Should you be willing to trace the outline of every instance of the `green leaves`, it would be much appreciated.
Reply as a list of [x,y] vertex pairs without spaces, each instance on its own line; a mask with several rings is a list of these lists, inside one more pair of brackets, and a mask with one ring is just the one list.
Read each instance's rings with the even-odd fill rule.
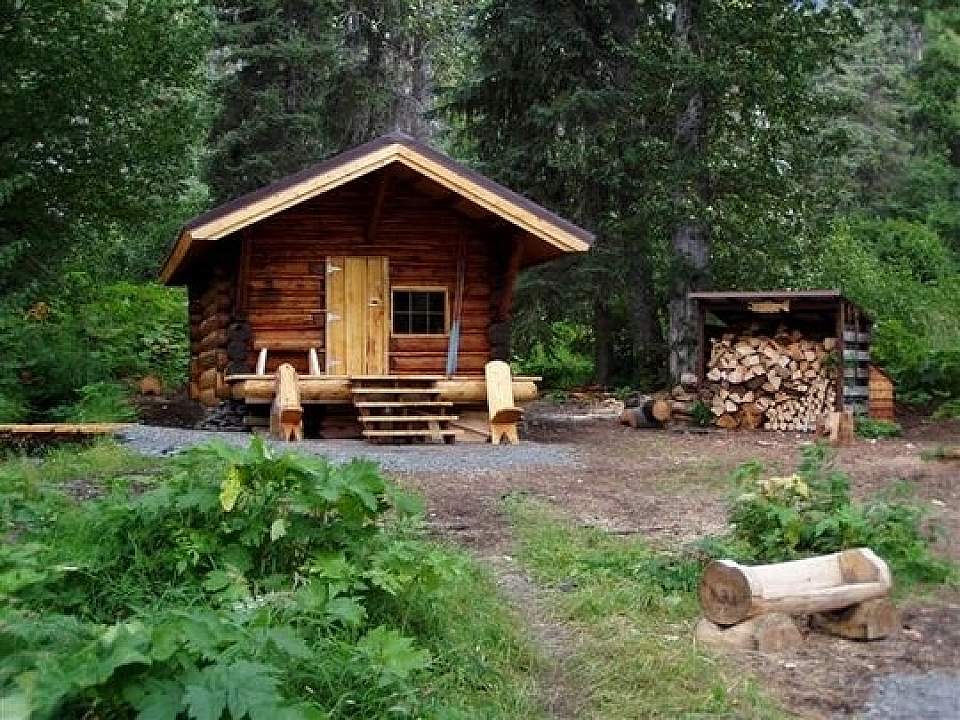
[[357,654],[366,660],[377,674],[379,685],[385,686],[407,679],[411,674],[428,667],[430,658],[429,653],[415,648],[411,639],[402,636],[395,630],[380,626],[368,632],[357,644]]
[[278,693],[274,669],[267,665],[245,661],[240,661],[227,665],[215,664],[200,671],[196,679],[184,688],[183,705],[192,720],[220,720],[224,710],[228,710],[231,718],[237,720],[248,717],[252,720],[270,720],[282,704],[282,699]]

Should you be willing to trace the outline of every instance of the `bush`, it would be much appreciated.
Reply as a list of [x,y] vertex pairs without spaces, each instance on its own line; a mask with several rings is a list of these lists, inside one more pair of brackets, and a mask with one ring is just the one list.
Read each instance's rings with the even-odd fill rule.
[[901,488],[891,495],[861,505],[851,499],[849,477],[832,467],[829,448],[819,443],[804,450],[797,472],[786,477],[765,477],[763,465],[755,461],[741,465],[733,476],[737,491],[731,510],[732,533],[712,547],[734,553],[744,561],[764,563],[779,562],[861,546],[870,547],[888,562],[900,582],[921,582],[943,583],[954,574],[951,566],[931,555],[929,547],[934,538],[923,527],[925,512],[921,507],[910,503]]
[[[275,454],[257,439],[246,450],[214,445],[193,449],[164,470],[158,481],[116,479],[103,499],[81,505],[46,498],[37,476],[18,463],[7,466],[11,481],[0,488],[3,526],[18,528],[21,542],[0,549],[0,704],[19,717],[285,718],[458,717],[473,704],[492,706],[480,715],[501,717],[497,708],[512,704],[518,718],[530,710],[506,678],[509,662],[528,663],[498,608],[479,596],[489,591],[460,558],[419,539],[413,514],[419,506],[384,479],[372,464],[359,460],[336,467],[322,459]],[[502,690],[504,697],[478,700],[483,688]],[[461,631],[458,610],[472,617],[470,632]],[[497,637],[496,653],[487,643]]]
[[149,284],[117,283],[99,286],[80,273],[67,275],[56,300],[0,309],[0,422],[35,419],[81,417],[90,421],[121,419],[130,415],[117,382],[147,374],[157,374],[173,387],[184,380],[188,361],[186,304],[183,292]]
[[902,427],[897,423],[891,421],[875,419],[861,416],[856,418],[855,424],[856,432],[860,437],[871,439],[878,439],[889,438],[899,436],[902,432]]
[[526,356],[514,359],[513,370],[517,374],[541,376],[545,388],[566,390],[588,384],[594,376],[594,363],[592,357],[592,342],[590,330],[586,326],[565,322],[553,322],[550,327],[550,340],[534,342]]

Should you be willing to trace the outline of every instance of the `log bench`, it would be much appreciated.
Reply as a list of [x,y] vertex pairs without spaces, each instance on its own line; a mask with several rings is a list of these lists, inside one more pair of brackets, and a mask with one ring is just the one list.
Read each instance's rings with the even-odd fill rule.
[[745,566],[730,560],[712,561],[704,571],[699,588],[700,603],[705,616],[719,625],[731,625],[757,615],[774,612],[793,614],[807,614],[835,610],[889,595],[893,581],[886,563],[868,548],[859,548],[811,558],[769,565]]
[[523,410],[515,405],[510,365],[503,361],[496,360],[487,363],[485,367],[485,376],[490,428],[490,439],[492,444],[497,445],[504,437],[510,444],[519,444],[517,424],[523,417]]
[[707,644],[767,651],[779,651],[799,644],[801,640],[791,616],[810,615],[812,628],[848,639],[869,640],[883,638],[895,632],[899,622],[897,610],[889,600],[892,578],[886,563],[868,548],[858,548],[822,556],[769,565],[745,566],[730,560],[714,561],[705,568],[699,588],[700,604],[705,617],[698,623],[695,633],[698,640]]

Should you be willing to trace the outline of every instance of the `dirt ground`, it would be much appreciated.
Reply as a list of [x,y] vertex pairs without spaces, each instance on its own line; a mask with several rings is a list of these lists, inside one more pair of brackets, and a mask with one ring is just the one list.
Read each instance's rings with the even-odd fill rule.
[[[575,463],[511,470],[399,474],[398,480],[421,491],[427,499],[429,518],[436,531],[486,557],[510,551],[509,525],[500,510],[502,497],[519,491],[553,503],[582,523],[620,534],[638,534],[658,545],[670,548],[722,530],[725,524],[726,475],[740,463],[756,457],[773,469],[790,471],[801,447],[812,440],[808,435],[788,433],[747,433],[635,430],[618,425],[613,404],[586,409],[559,409],[543,403],[530,411],[529,438],[548,443],[562,443],[573,448]],[[915,673],[936,670],[960,673],[960,592],[946,589],[934,596],[903,606],[903,628],[894,638],[862,644],[810,633],[801,649],[775,656],[741,653],[732,660],[751,670],[790,709],[805,717],[843,717],[860,714],[875,679],[888,673]],[[960,463],[922,460],[921,454],[943,444],[960,442],[960,423],[933,423],[907,422],[902,438],[874,442],[861,440],[839,451],[838,464],[851,474],[856,495],[864,498],[900,480],[908,482],[933,511],[932,521],[944,529],[938,550],[960,562]]]

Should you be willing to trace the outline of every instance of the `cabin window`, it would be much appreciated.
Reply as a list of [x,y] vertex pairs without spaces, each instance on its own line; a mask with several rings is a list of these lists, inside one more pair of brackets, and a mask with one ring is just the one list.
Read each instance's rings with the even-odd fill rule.
[[447,288],[437,287],[394,287],[392,291],[392,327],[394,335],[443,335],[447,333]]

